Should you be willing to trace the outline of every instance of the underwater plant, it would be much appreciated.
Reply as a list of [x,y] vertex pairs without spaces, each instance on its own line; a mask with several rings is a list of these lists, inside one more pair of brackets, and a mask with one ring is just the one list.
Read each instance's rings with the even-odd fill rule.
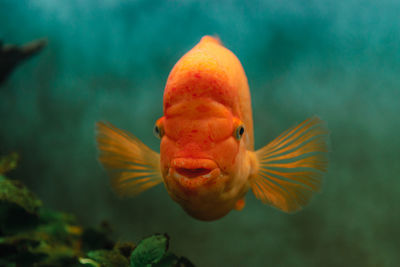
[[123,267],[152,266],[194,266],[187,258],[177,256],[168,250],[170,237],[166,234],[155,234],[142,240],[136,245],[130,242],[115,242],[110,237],[110,228],[106,222],[99,227],[93,228],[85,228],[81,226],[73,215],[45,208],[40,200],[19,181],[9,179],[4,176],[6,172],[10,171],[17,166],[18,155],[13,153],[0,159],[0,266],[75,266],[110,267],[119,266]]

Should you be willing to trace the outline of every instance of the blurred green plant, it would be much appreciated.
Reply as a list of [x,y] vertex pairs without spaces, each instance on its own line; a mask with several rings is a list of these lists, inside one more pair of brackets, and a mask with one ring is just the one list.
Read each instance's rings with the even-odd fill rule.
[[16,168],[19,157],[19,156],[17,153],[13,152],[7,156],[0,158],[0,175],[4,174],[7,172],[12,170]]
[[194,266],[190,261],[183,257],[179,257],[168,251],[169,243],[169,237],[165,234],[156,234],[142,240],[137,246],[129,242],[124,243],[114,242],[110,237],[111,229],[107,222],[96,228],[84,228],[78,224],[76,219],[73,215],[51,210],[44,208],[42,202],[19,181],[7,179],[4,174],[17,166],[18,154],[13,153],[0,159],[0,266],[86,266],[103,267],[124,266],[130,267],[143,266]]

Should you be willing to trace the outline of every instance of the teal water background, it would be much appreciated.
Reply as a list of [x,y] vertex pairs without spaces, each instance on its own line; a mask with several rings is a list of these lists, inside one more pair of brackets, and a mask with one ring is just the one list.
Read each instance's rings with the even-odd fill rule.
[[[0,0],[0,37],[4,42],[21,44],[39,37],[48,37],[49,44],[42,53],[17,69],[6,83],[0,87],[0,153],[18,151],[22,157],[19,168],[10,175],[22,180],[50,207],[74,213],[86,225],[95,225],[106,219],[113,227],[116,238],[123,240],[137,240],[156,232],[167,232],[171,237],[171,250],[187,257],[199,266],[397,266],[400,262],[399,246],[400,196],[400,2],[384,0],[314,1],[115,1]],[[162,185],[152,189],[135,198],[121,200],[111,191],[107,176],[96,159],[94,129],[95,121],[106,120],[133,133],[153,149],[158,150],[158,140],[152,134],[153,122],[162,115],[162,96],[167,76],[177,60],[206,34],[217,35],[240,59],[247,74],[252,95],[256,148],[262,147],[286,129],[315,114],[326,121],[331,132],[330,170],[325,177],[322,193],[316,195],[310,205],[297,214],[287,215],[260,203],[249,192],[245,209],[240,212],[233,212],[219,221],[207,223],[194,220],[169,198]]]

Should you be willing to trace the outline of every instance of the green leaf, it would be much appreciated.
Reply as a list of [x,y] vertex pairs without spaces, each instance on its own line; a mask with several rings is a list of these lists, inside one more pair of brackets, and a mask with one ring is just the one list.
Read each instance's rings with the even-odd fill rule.
[[167,234],[156,234],[144,239],[139,243],[132,253],[131,258],[131,267],[146,266],[150,266],[153,264],[160,262],[166,253],[169,245],[169,238]]

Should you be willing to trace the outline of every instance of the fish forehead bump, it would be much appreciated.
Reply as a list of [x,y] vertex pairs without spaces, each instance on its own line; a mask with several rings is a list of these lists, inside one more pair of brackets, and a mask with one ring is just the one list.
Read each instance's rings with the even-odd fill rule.
[[238,85],[240,85],[240,79],[247,81],[239,61],[233,53],[221,45],[219,41],[209,36],[204,36],[198,44],[181,58],[176,64],[172,70],[168,78],[164,93],[164,113],[171,106],[184,100],[189,100],[199,98],[210,98],[230,108],[235,116],[240,114],[238,102]]

